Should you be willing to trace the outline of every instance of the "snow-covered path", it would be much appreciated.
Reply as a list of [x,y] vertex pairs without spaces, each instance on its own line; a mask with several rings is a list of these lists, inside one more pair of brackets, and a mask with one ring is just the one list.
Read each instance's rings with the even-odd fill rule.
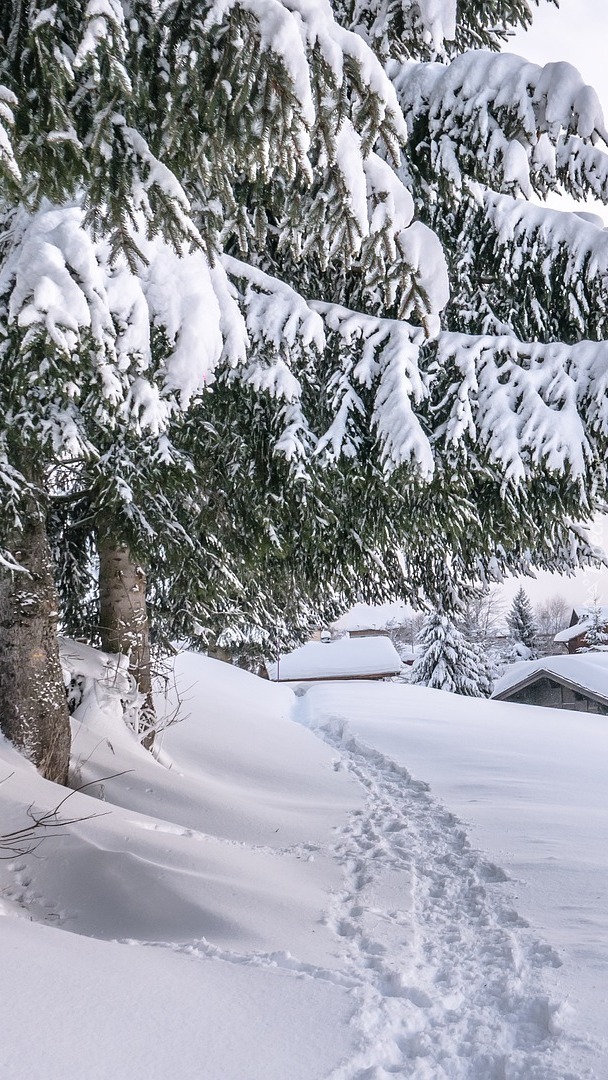
[[[519,915],[511,881],[469,842],[467,830],[426,785],[409,772],[402,708],[408,688],[384,685],[316,688],[301,697],[207,658],[184,656],[177,660],[183,687],[189,688],[188,719],[167,731],[160,765],[137,745],[120,720],[96,710],[75,726],[74,767],[90,788],[69,801],[74,822],[33,854],[0,865],[0,964],[12,974],[0,990],[0,1075],[10,1080],[174,1080],[532,1080],[606,1080],[601,1049],[562,1005],[560,956]],[[0,740],[3,768],[0,801],[5,821],[20,822],[29,803],[52,807],[58,792]],[[398,713],[396,753],[382,745],[394,708]],[[32,1038],[29,1017],[45,1017]],[[428,694],[431,710],[445,700]]]
[[[578,1080],[595,1074],[583,1062],[593,1049],[572,1037],[562,1041],[559,1004],[550,1001],[542,979],[543,968],[560,965],[558,957],[529,930],[499,891],[506,875],[471,847],[459,822],[429,795],[427,785],[413,780],[406,769],[358,741],[337,721],[324,727],[324,737],[340,752],[341,762],[366,790],[366,803],[341,830],[335,852],[345,871],[344,889],[334,897],[329,923],[344,943],[345,971],[359,979],[357,1024],[361,1045],[354,1056],[332,1073],[332,1080],[385,1080],[396,1076],[427,1080]],[[305,723],[307,709],[305,697],[299,707]]]

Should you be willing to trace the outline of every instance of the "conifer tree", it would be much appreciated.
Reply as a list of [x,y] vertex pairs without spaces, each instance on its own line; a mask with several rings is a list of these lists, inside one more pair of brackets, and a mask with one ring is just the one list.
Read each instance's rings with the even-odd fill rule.
[[[276,607],[298,574],[300,611],[314,594],[312,560],[344,561],[335,589],[346,592],[359,570],[368,574],[370,592],[383,599],[405,576],[414,595],[454,596],[471,581],[498,580],[505,569],[572,566],[594,555],[578,522],[588,520],[604,493],[608,422],[605,391],[606,349],[602,336],[602,253],[588,222],[563,222],[524,198],[562,185],[573,195],[608,197],[606,135],[598,101],[570,68],[544,69],[490,51],[531,14],[526,0],[479,3],[421,2],[367,8],[304,3],[223,4],[103,0],[10,2],[0,11],[0,217],[0,405],[7,422],[0,435],[4,562],[15,574],[23,562],[25,525],[36,518],[46,567],[48,502],[74,510],[60,544],[60,568],[79,535],[87,552],[97,540],[125,555],[135,571],[154,544],[165,566],[155,591],[165,596],[179,579],[201,597],[208,560],[218,567],[215,609],[230,586],[246,615],[254,610],[255,561],[232,521],[229,554],[211,519],[215,493],[204,490],[206,447],[184,435],[184,415],[193,412],[202,431],[243,419],[241,407],[206,413],[206,389],[215,381],[254,396],[267,431],[256,477],[260,530],[279,537]],[[261,513],[276,480],[258,478],[277,453],[287,468],[275,515]],[[306,496],[301,559],[294,541],[290,499]],[[184,570],[179,537],[195,536],[201,545]],[[75,559],[61,582],[83,583],[87,570]],[[235,487],[243,464],[238,455],[224,463]],[[21,603],[11,583],[2,599],[5,611]]]
[[507,617],[507,622],[512,640],[516,646],[523,645],[529,652],[530,658],[534,655],[538,631],[531,603],[524,589],[520,587],[514,598],[513,602]]
[[[77,466],[95,464],[104,490],[113,480],[121,513],[111,517],[112,504],[96,503],[93,516],[103,526],[98,541],[135,567],[124,524],[129,521],[130,492],[121,475],[102,473],[144,434],[156,439],[155,458],[171,461],[170,426],[213,378],[213,368],[224,363],[244,382],[256,382],[280,396],[291,377],[284,356],[312,343],[307,331],[289,309],[273,330],[247,320],[225,265],[217,258],[233,236],[245,251],[252,236],[262,245],[268,230],[268,208],[282,207],[284,240],[295,253],[306,235],[313,241],[317,258],[339,257],[347,265],[361,245],[361,215],[354,214],[346,174],[354,162],[360,170],[379,137],[395,153],[405,130],[392,86],[369,48],[315,4],[298,14],[271,2],[253,14],[244,6],[166,3],[161,11],[143,1],[124,6],[119,0],[22,4],[12,0],[0,12],[1,146],[2,151],[0,317],[2,329],[2,411],[8,421],[0,451],[6,514],[3,522],[6,574],[0,647],[0,684],[15,717],[11,736],[27,725],[14,687],[16,612],[23,607],[17,572],[25,575],[47,622],[58,608],[52,592],[45,521],[58,476],[68,485],[57,494],[78,501],[82,493],[65,470],[70,461],[90,493],[89,474]],[[56,647],[43,653],[54,695],[61,695]],[[53,779],[66,776],[65,736],[61,764],[47,769],[45,751],[30,751]],[[30,679],[42,702],[51,693],[42,676]],[[35,517],[39,534],[28,550],[24,540]],[[256,332],[265,341],[262,356],[248,347]],[[144,647],[133,623],[123,637]],[[403,270],[409,283],[417,281],[418,265]],[[304,304],[304,323],[316,322]],[[12,123],[15,154],[6,133]]]
[[427,686],[465,696],[486,697],[491,694],[491,684],[487,664],[483,653],[465,638],[451,618],[444,611],[438,610],[429,614],[425,621],[418,639],[419,654],[411,670],[409,681],[414,684]]

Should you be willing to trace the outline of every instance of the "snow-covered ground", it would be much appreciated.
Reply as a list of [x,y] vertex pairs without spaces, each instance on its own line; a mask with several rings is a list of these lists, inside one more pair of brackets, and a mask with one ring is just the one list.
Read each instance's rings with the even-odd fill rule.
[[[185,654],[175,662],[184,720],[166,731],[158,763],[141,749],[108,703],[101,709],[90,696],[74,725],[74,777],[89,788],[69,797],[59,815],[76,821],[47,833],[36,851],[0,862],[0,960],[4,974],[0,1013],[0,1076],[13,1080],[384,1080],[578,1080],[608,1077],[605,1023],[608,978],[607,735],[605,718],[466,699],[400,684],[322,684],[301,695],[199,656]],[[0,745],[0,801],[4,833],[26,824],[29,805],[46,811],[66,793],[41,779],[5,742]]]

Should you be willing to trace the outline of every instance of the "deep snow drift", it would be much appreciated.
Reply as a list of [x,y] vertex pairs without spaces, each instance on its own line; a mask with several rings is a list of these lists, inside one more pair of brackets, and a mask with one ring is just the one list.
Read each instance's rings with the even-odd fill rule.
[[[426,1080],[606,1080],[608,1060],[603,1028],[608,977],[607,881],[605,784],[608,728],[601,718],[471,700],[398,684],[346,684],[313,686],[302,696],[206,658],[184,654],[175,663],[183,721],[166,730],[158,762],[141,749],[107,701],[89,695],[74,723],[74,779],[88,789],[70,796],[59,815],[76,821],[45,835],[38,849],[0,862],[0,953],[4,974],[1,1011],[0,1075],[15,1080],[375,1080],[398,1076]],[[27,808],[52,809],[66,792],[42,780],[4,741],[0,743],[0,795],[4,833],[27,824]]]

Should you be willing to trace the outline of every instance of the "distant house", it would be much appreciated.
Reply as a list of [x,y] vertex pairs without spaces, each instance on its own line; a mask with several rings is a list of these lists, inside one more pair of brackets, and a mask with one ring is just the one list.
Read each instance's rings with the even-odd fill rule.
[[534,661],[525,661],[510,666],[496,685],[491,698],[497,700],[598,714],[608,715],[608,654],[604,652],[590,652],[582,654],[546,656]]
[[[590,619],[588,608],[573,608],[569,626],[557,634],[554,639],[554,643],[565,645],[569,654],[575,653],[580,649],[585,647],[586,643],[586,639],[585,635],[590,623]],[[608,607],[603,607],[599,609],[603,620],[608,631]]]
[[391,604],[373,605],[358,603],[344,615],[339,618],[332,626],[333,631],[339,633],[348,633],[351,638],[379,636],[390,636],[390,631],[408,622],[409,609],[405,605],[396,603]]
[[352,639],[361,638],[386,637],[390,639],[397,649],[403,664],[411,666],[415,658],[415,632],[411,609],[401,603],[387,603],[379,605],[371,605],[358,603],[332,625],[332,635],[347,635]]
[[274,681],[305,682],[390,678],[401,672],[401,660],[389,638],[379,637],[353,639],[346,637],[330,642],[309,642],[290,653],[281,655],[278,662],[266,664],[269,678]]

